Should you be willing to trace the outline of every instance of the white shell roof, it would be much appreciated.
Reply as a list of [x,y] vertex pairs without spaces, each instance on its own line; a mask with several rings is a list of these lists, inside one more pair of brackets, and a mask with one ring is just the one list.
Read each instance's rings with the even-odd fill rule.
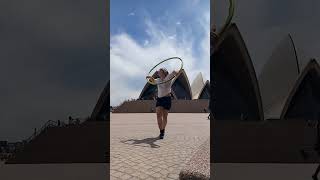
[[298,63],[295,48],[292,40],[290,34],[283,39],[273,51],[271,56],[263,67],[262,72],[259,77],[259,82],[264,114],[264,119],[276,119],[280,118],[283,109],[286,101],[298,77]]
[[201,93],[202,90],[204,85],[205,85],[203,78],[202,73],[200,72],[193,81],[191,85],[192,95],[192,99],[197,99]]

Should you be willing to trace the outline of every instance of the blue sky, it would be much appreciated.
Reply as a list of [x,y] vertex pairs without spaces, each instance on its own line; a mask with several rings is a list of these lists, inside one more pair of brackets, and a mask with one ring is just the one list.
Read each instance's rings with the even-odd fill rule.
[[184,66],[191,84],[197,73],[202,72],[205,79],[209,79],[209,37],[210,15],[210,0],[174,0],[176,1],[164,0],[159,1],[153,0],[111,0],[110,5],[110,61],[111,99],[111,105],[117,105],[126,99],[137,98],[145,83],[144,77],[148,71],[159,59],[168,57],[177,56],[181,57],[184,61]]
[[107,1],[79,1],[75,2],[71,0],[58,1],[48,0],[31,0],[27,2],[9,1],[1,1],[0,10],[0,60],[0,79],[1,83],[0,92],[1,96],[0,111],[0,140],[19,141],[29,137],[33,132],[35,128],[40,128],[49,120],[59,120],[67,122],[69,116],[83,118],[90,116],[99,96],[109,79],[109,60],[107,54],[106,34],[108,25],[108,17],[106,13]]

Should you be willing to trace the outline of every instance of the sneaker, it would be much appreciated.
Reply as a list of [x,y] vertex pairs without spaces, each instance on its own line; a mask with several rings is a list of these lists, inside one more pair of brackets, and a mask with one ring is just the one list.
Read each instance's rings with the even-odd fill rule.
[[164,138],[164,134],[162,132],[159,136],[160,139],[163,139]]

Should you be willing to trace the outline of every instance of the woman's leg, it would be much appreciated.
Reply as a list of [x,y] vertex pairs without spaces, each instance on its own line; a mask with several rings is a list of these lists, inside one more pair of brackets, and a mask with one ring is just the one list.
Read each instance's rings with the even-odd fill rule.
[[163,121],[162,125],[162,129],[166,129],[165,128],[167,124],[168,110],[164,109],[163,109],[162,113],[163,111],[162,116]]
[[163,125],[162,120],[162,110],[163,108],[159,106],[157,107],[156,108],[157,119],[159,130],[162,130],[162,125],[163,127],[162,123]]

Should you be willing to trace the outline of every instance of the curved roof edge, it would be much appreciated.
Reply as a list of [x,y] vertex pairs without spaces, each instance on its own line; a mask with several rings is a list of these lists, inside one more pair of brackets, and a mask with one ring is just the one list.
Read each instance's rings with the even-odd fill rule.
[[288,34],[289,37],[291,41],[293,47],[296,60],[297,66],[298,74],[300,74],[300,66],[297,52],[295,44],[293,39],[291,35],[292,34]]
[[299,75],[299,65],[296,51],[295,47],[294,42],[290,34],[288,34],[275,46],[273,50],[271,55],[263,66],[262,71],[259,76],[259,83],[260,87],[265,119],[279,119],[283,110],[284,105],[290,91],[294,85],[296,80]]
[[[102,108],[103,108],[105,103],[110,103],[108,99],[109,96],[110,98],[110,82],[109,80],[107,84],[104,88],[101,94],[100,95],[98,100],[91,114],[90,118],[94,120],[95,119],[99,116],[99,112],[100,113]],[[109,107],[107,107],[108,112],[109,111]]]
[[204,84],[200,86],[202,87],[200,87],[198,92],[195,94],[194,93],[192,99],[199,99],[199,98],[205,89],[206,87],[210,88],[210,84],[208,79],[205,83],[202,83]]
[[187,90],[190,97],[192,100],[192,93],[191,86],[189,80],[189,78],[188,78],[186,73],[184,69],[182,69],[182,71],[178,77],[174,78],[174,80],[172,84],[174,84],[180,77],[181,79],[181,76],[184,78],[187,84],[186,90]]
[[142,96],[147,89],[151,84],[150,84],[147,82],[144,86],[144,87],[141,92],[139,96],[139,100],[140,98],[141,100]]
[[203,73],[199,72],[196,77],[193,81],[191,85],[192,97],[192,99],[195,99],[196,96],[201,93],[201,89],[202,89],[205,83],[204,83],[202,74]]
[[[145,83],[144,87],[141,92],[138,99],[141,99],[143,94],[144,94],[144,93],[148,88],[150,86],[154,86],[147,82],[146,83],[146,84]],[[154,77],[156,76],[156,72],[151,76]]]
[[210,93],[210,84],[209,80],[207,80],[202,87],[199,94],[197,95],[196,99],[199,99],[205,90],[205,88],[208,88]]
[[264,120],[264,113],[263,108],[261,95],[257,77],[249,52],[247,48],[244,40],[236,24],[232,23],[227,29],[226,31],[222,33],[217,42],[215,46],[214,52],[216,52],[220,49],[218,48],[228,36],[232,36],[238,41],[240,46],[239,47],[243,53],[244,58],[243,58],[249,72],[250,80],[253,86],[256,99],[258,107],[258,112],[260,116],[260,120]]
[[294,96],[299,88],[305,77],[311,70],[315,70],[320,76],[320,67],[316,59],[311,59],[301,73],[296,81],[295,85],[290,92],[286,101],[280,117],[282,120],[286,114],[288,110],[292,100]]

